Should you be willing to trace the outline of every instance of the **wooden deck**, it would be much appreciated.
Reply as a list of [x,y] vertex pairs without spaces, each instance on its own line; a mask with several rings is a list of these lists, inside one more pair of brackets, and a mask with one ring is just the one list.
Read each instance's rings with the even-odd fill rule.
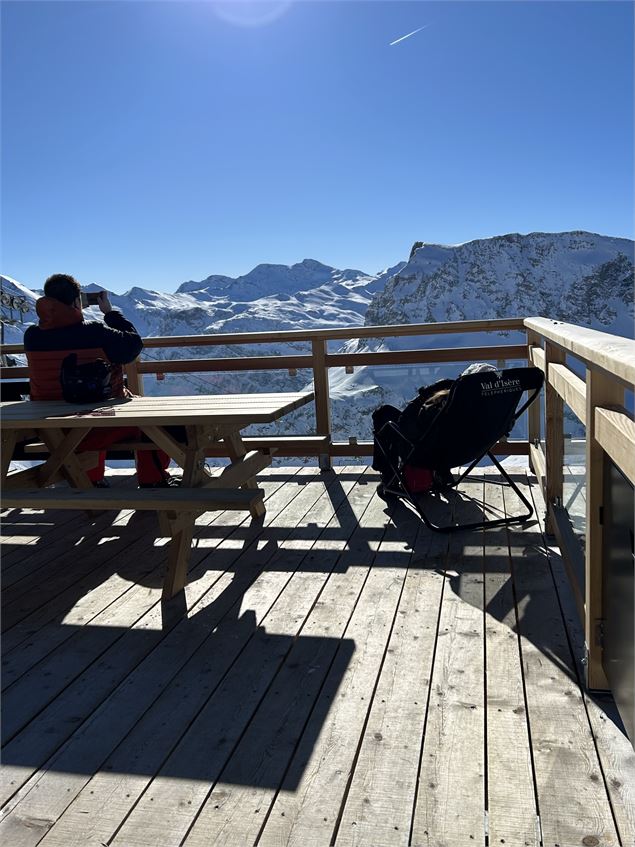
[[[521,528],[433,536],[404,506],[390,507],[376,495],[376,474],[357,465],[321,475],[315,468],[274,468],[258,478],[266,493],[267,516],[254,525],[244,513],[209,513],[198,520],[186,600],[161,604],[164,551],[153,514],[124,512],[89,518],[72,512],[9,512],[3,519],[3,744],[1,843],[11,847],[164,847],[322,845],[461,847],[476,845],[575,847],[635,844],[635,753],[621,730],[611,698],[589,698],[578,684],[583,644],[559,554],[547,546],[536,521]],[[492,510],[516,510],[514,499],[485,474],[468,485],[473,502],[454,497],[450,507],[472,516],[485,501]],[[540,514],[544,508],[533,479],[518,471]]]

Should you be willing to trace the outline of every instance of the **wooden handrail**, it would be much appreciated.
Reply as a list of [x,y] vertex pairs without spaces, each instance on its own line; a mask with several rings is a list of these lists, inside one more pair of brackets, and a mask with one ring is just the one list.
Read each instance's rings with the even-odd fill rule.
[[[204,335],[148,337],[144,339],[144,348],[187,347],[200,347],[243,344],[259,344],[276,342],[311,341],[315,339],[327,340],[341,340],[430,335],[441,335],[449,333],[462,333],[508,331],[524,331],[523,317],[502,319],[461,321],[415,324],[406,324],[371,326],[356,326],[307,330],[292,330],[245,333],[224,333]],[[5,344],[0,347],[0,353],[23,353],[24,349],[22,344]]]
[[[547,503],[547,527],[555,533],[572,582],[585,632],[586,650],[586,684],[591,689],[607,689],[610,684],[605,673],[601,632],[607,608],[603,597],[605,545],[603,516],[609,495],[606,485],[608,460],[612,460],[628,479],[635,485],[635,423],[632,413],[623,408],[625,390],[635,384],[635,341],[567,323],[537,317],[524,319],[528,335],[528,359],[545,371],[547,379],[545,436],[546,457],[536,440],[530,446],[531,464],[541,480]],[[564,436],[560,408],[564,402],[586,427],[586,455],[585,459],[586,513],[584,554],[581,547],[573,550],[574,536],[567,527],[566,513],[562,506],[562,459],[564,452]],[[582,361],[586,370],[585,381],[564,363],[567,353]],[[580,570],[575,564],[584,555],[584,584],[575,579]]]
[[599,367],[628,384],[631,388],[635,383],[635,340],[628,339],[591,329],[540,317],[534,317],[523,320],[525,327],[536,332],[545,338],[573,354],[587,364]]

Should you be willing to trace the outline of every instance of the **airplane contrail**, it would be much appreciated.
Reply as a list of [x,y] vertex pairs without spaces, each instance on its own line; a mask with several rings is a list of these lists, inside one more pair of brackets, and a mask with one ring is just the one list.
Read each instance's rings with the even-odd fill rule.
[[391,42],[390,42],[388,46],[392,46],[408,38],[426,28],[430,25],[428,24],[417,29]]

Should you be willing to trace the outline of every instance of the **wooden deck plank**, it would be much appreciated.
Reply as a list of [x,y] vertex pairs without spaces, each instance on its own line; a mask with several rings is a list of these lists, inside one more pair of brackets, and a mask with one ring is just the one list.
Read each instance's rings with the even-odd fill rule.
[[518,603],[519,620],[529,722],[531,732],[541,830],[544,843],[566,845],[588,842],[606,847],[619,844],[583,700],[579,686],[541,532],[537,524],[524,528],[510,527],[509,533],[514,585]]
[[[21,594],[28,593],[32,588],[43,581],[59,567],[60,559],[68,554],[69,547],[83,543],[91,537],[98,538],[117,519],[112,513],[100,515],[92,521],[82,518],[81,526],[76,515],[62,510],[13,510],[34,512],[31,525],[33,534],[30,538],[28,544],[21,544],[19,548],[10,549],[11,541],[2,539],[3,551],[2,569],[3,583],[3,608],[14,602]],[[41,520],[35,519],[38,513]],[[128,510],[122,514],[131,514]],[[9,586],[13,586],[9,592]]]
[[[583,689],[584,671],[581,660],[584,656],[584,634],[581,625],[572,588],[567,576],[565,565],[557,548],[550,545],[548,549],[552,572],[572,649],[578,681],[582,688],[584,701],[602,769],[603,778],[622,845],[635,844],[635,751],[623,728],[615,703],[610,695],[591,695]],[[544,508],[544,500],[539,487],[532,479],[530,488],[537,508]]]
[[[3,510],[0,539],[3,549],[2,570],[4,579],[15,567],[19,563],[32,556],[34,552],[33,548],[42,537],[44,524],[48,536],[57,533],[61,536],[64,532],[63,525],[73,520],[74,516],[70,515],[62,510],[50,510],[46,513],[40,509],[13,508]],[[34,534],[30,535],[28,530],[33,527]]]
[[[113,558],[120,553],[125,554],[129,544],[139,545],[143,540],[134,528],[127,529],[129,515],[120,513],[112,526],[118,528],[110,534],[108,523],[101,524],[97,533],[87,518],[76,516],[73,536],[65,541],[60,539],[58,548],[51,551],[55,560],[47,569],[47,574],[36,571],[16,585],[14,590],[7,598],[7,603],[3,610],[3,638],[8,638],[11,645],[13,636],[11,629],[30,620],[28,625],[37,629],[41,624],[40,616],[44,615],[51,619],[68,607],[70,597],[82,596],[93,586],[102,582],[113,569]],[[99,543],[104,536],[112,538],[116,533],[120,541],[120,550],[114,551],[111,546]],[[46,556],[46,542],[41,551],[42,558]],[[147,515],[151,522],[153,516]],[[151,523],[143,525],[149,527]]]
[[[485,555],[486,671],[488,822],[490,844],[526,845],[540,847],[540,833],[535,798],[533,768],[524,692],[524,684],[517,630],[516,606],[511,573],[507,527],[484,532]],[[500,478],[485,477],[484,501],[504,515],[506,510]],[[516,498],[512,496],[508,513],[514,514]]]
[[[399,506],[399,525],[391,521],[357,605],[344,634],[345,639],[354,641],[355,651],[351,657],[340,649],[315,705],[310,719],[320,721],[317,729],[309,722],[272,804],[266,824],[258,843],[264,847],[271,845],[328,845],[336,831],[342,806],[375,692],[377,679],[385,660],[389,639],[394,626],[414,543],[421,524],[417,516]],[[245,827],[252,822],[245,820]]]
[[[159,708],[154,716],[147,714],[133,732],[90,781],[42,842],[45,847],[60,845],[71,847],[101,844],[111,838],[145,790],[153,776],[125,772],[123,765],[133,750],[136,757],[143,756],[147,771],[151,769],[155,759],[153,774],[164,763],[171,746],[175,746],[179,736],[173,720],[167,728],[160,723],[164,712]],[[337,584],[337,592],[330,596],[322,596],[316,605],[332,607],[346,587],[346,575],[331,574],[329,584]],[[320,541],[318,557],[312,550],[307,551],[303,564],[307,567],[311,560],[316,560],[318,565],[323,568],[324,545],[332,545],[334,551],[340,542]],[[212,744],[220,733],[215,724],[201,727],[203,736],[211,736]],[[270,617],[260,622],[270,629],[275,620]],[[200,687],[199,676],[192,679],[193,689]],[[201,739],[194,736],[193,740],[199,750],[202,745]],[[365,486],[357,486],[356,490],[365,495]],[[209,778],[210,763],[206,760],[205,767]],[[246,597],[243,606],[251,603],[250,597]],[[194,814],[197,807],[191,807],[190,816]],[[207,690],[203,694],[204,699],[210,698]],[[342,532],[353,531],[342,526]],[[210,686],[206,677],[206,689]],[[183,692],[183,681],[179,688]],[[357,497],[354,491],[351,498]]]
[[398,612],[397,624],[393,630],[363,739],[335,841],[337,847],[352,845],[363,847],[372,844],[408,845],[426,716],[440,608],[444,584],[443,569],[448,546],[448,536],[425,531],[422,526],[413,554]]
[[[346,546],[330,544],[327,549],[316,551],[316,555],[323,556],[334,566],[324,591],[302,630],[303,639],[299,639],[286,661],[276,682],[224,770],[219,769],[215,782],[186,839],[187,844],[217,844],[252,843],[266,818],[269,807],[284,776],[296,745],[310,719],[317,695],[323,688],[334,663],[342,652],[350,654],[353,645],[343,637],[369,573],[369,567],[381,542],[386,527],[385,504],[374,494],[376,485],[370,485],[363,500],[353,506],[347,517],[359,523]],[[314,733],[319,730],[320,718],[313,720]]]
[[[472,842],[483,843],[485,828],[485,747],[483,671],[484,666],[483,633],[483,548],[482,529],[452,534],[445,569],[445,583],[431,686],[431,695],[423,747],[419,786],[413,820],[412,845],[442,844],[446,847],[461,847]],[[460,487],[478,503],[482,503],[483,482],[465,483]],[[461,503],[455,503],[456,515],[473,514],[473,510]]]
[[[30,705],[17,710],[23,726],[30,711],[38,711],[109,646],[104,640],[110,632],[111,642],[120,637],[122,628],[130,627],[158,601],[155,589],[160,583],[164,562],[163,547],[147,549],[147,539],[158,531],[151,518],[143,539],[127,548],[125,555],[136,567],[125,570],[124,574],[114,573],[79,599],[64,616],[64,627],[57,621],[46,623],[38,631],[38,637],[26,640],[4,655],[2,679],[6,708],[13,702]],[[196,521],[199,527],[219,526],[225,535],[240,521],[233,521],[224,513],[207,513]],[[68,658],[77,655],[77,641],[82,643],[83,666]],[[206,554],[219,544],[221,537],[206,540]],[[5,736],[16,731],[9,720],[2,726]],[[199,555],[192,556],[193,565]],[[136,532],[143,528],[136,524]]]
[[[258,769],[258,763],[269,765],[284,748],[276,748],[265,741],[281,719],[270,713],[262,722],[269,702],[285,690],[285,668],[291,663],[296,682],[290,693],[303,701],[306,693],[297,683],[303,656],[313,655],[309,682],[315,684],[321,661],[340,644],[337,635],[328,638],[307,636],[304,630],[306,619],[326,591],[329,601],[334,599],[327,586],[332,569],[337,565],[339,550],[335,548],[309,559],[305,541],[303,551],[290,547],[281,554],[295,573],[268,616],[263,621],[264,630],[254,638],[200,713],[111,843],[131,847],[149,836],[152,841],[162,837],[178,844],[185,836],[196,814],[220,774],[229,769],[234,783],[244,779],[241,768]],[[317,522],[323,528],[310,549],[320,551],[324,524],[337,526],[332,503],[323,496],[302,523],[308,527]],[[344,547],[357,522],[354,516],[344,528],[338,547]],[[157,829],[155,810],[158,803],[165,811],[170,824]],[[364,485],[360,505],[363,510],[373,489]],[[295,718],[291,710],[283,709],[285,731]],[[186,783],[176,775],[184,770],[195,776]],[[249,741],[254,723],[261,727],[253,742]],[[247,747],[246,759],[240,752]],[[240,841],[240,833],[232,835]]]
[[[29,517],[40,541],[20,548],[6,573],[39,570],[53,593],[5,634],[14,649],[6,653],[11,682],[32,671],[24,690],[37,696],[37,674],[59,668],[68,684],[4,748],[0,795],[7,801],[0,815],[0,838],[12,847],[174,847],[185,839],[186,845],[358,845],[358,847],[453,847],[482,843],[537,847],[536,796],[545,847],[582,845],[595,839],[594,847],[635,844],[635,755],[617,720],[611,720],[613,703],[607,698],[590,698],[578,689],[575,663],[582,651],[570,590],[556,550],[546,549],[540,532],[531,524],[453,538],[449,561],[431,552],[446,536],[430,535],[410,514],[380,540],[386,523],[385,505],[373,496],[376,478],[367,468],[337,468],[335,474],[323,474],[322,495],[310,495],[318,469],[304,469],[287,485],[287,469],[271,468],[265,474],[270,498],[264,528],[234,513],[199,527],[196,563],[186,592],[189,613],[173,604],[161,607],[159,566],[147,572],[146,585],[126,583],[126,569],[98,566],[92,586],[77,557],[64,560],[77,579],[62,586],[53,578],[62,560],[46,565],[45,549],[55,551],[62,536],[55,521],[39,521],[36,514],[14,523],[16,539],[29,537]],[[130,550],[141,543],[146,523],[137,518],[130,522]],[[432,828],[417,841],[422,803],[427,805]],[[89,662],[87,650],[104,636],[110,646]],[[500,489],[485,482],[486,499],[499,506]],[[127,574],[144,573],[139,553],[127,564]],[[536,794],[532,793],[530,733],[536,761]],[[438,769],[441,788],[431,788],[425,777]],[[481,637],[468,634],[480,616]],[[451,782],[454,795],[435,798]],[[97,555],[112,542],[90,547]],[[419,533],[413,551],[403,546]],[[409,818],[415,812],[411,842]]]
[[[36,769],[54,754],[54,762],[68,760],[67,770],[72,773],[78,762],[84,769],[92,757],[107,756],[121,738],[134,724],[136,719],[156,698],[179,668],[209,635],[209,627],[217,624],[258,575],[257,564],[265,565],[274,553],[272,546],[266,547],[255,557],[250,553],[251,567],[240,568],[245,556],[258,541],[262,529],[248,525],[242,536],[225,538],[214,552],[214,566],[205,561],[205,552],[192,572],[192,581],[186,588],[188,615],[184,617],[182,609],[174,604],[165,607],[157,602],[147,617],[117,643],[117,655],[100,665],[95,665],[59,697],[4,749],[4,761],[16,764],[5,768],[0,776],[1,792],[5,800],[17,793],[16,803],[45,775],[46,769],[38,773]],[[280,511],[304,492],[305,487],[285,484],[271,496],[271,511],[264,523],[265,528],[277,520],[281,523]],[[129,668],[129,676],[111,693],[108,687],[110,673],[116,681],[121,676],[120,663]],[[68,722],[68,715],[82,715],[79,721]],[[77,730],[76,725],[90,715],[87,723]],[[108,747],[109,732],[117,739]],[[148,632],[150,639],[138,638]],[[68,738],[70,743],[58,750]],[[93,744],[85,740],[87,734]],[[7,811],[13,808],[13,800]]]

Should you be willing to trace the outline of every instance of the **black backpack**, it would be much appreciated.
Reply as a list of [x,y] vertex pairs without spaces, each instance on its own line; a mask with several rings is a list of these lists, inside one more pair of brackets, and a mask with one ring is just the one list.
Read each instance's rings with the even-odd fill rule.
[[71,353],[63,360],[60,372],[60,379],[63,397],[66,402],[73,403],[87,403],[98,402],[109,399],[112,395],[111,375],[112,371],[111,364],[102,359],[78,365],[76,353]]

